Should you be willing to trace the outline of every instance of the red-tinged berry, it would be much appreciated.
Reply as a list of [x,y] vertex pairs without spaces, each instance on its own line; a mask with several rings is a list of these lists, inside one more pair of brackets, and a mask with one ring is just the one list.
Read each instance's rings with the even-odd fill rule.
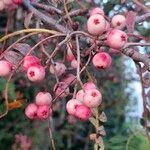
[[99,69],[106,69],[110,67],[111,65],[112,60],[110,55],[108,53],[104,52],[99,52],[101,53],[97,53],[93,58],[92,61],[94,66]]
[[12,64],[5,60],[1,60],[0,63],[0,77],[5,77],[10,75],[12,70]]
[[30,81],[34,82],[38,82],[42,81],[45,77],[45,71],[44,67],[37,65],[39,66],[31,66],[27,71],[27,76]]
[[76,99],[72,99],[68,101],[66,105],[66,109],[68,113],[68,114],[73,115],[75,114],[76,110],[76,108],[77,106],[83,104],[81,102]]
[[88,107],[82,104],[82,105],[77,106],[76,109],[75,116],[79,119],[85,121],[89,119],[92,115],[91,109]]
[[117,29],[114,29],[110,31],[107,36],[107,43],[109,46],[110,47],[114,49],[120,49],[124,47],[127,41],[128,37],[126,33],[122,31]]
[[37,112],[38,108],[36,104],[32,103],[28,105],[25,110],[25,115],[30,119],[36,119],[37,117]]
[[40,63],[40,59],[35,56],[31,55],[27,55],[29,56],[25,56],[24,59],[23,64],[24,70],[27,70],[29,67],[42,64]]
[[38,119],[44,120],[49,118],[52,114],[52,110],[49,106],[45,105],[41,105],[43,106],[38,106],[37,115]]

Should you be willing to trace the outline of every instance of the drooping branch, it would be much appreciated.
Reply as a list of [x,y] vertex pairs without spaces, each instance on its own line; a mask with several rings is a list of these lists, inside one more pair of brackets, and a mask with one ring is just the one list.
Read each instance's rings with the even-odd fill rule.
[[141,62],[146,66],[148,71],[150,71],[150,59],[147,55],[139,53],[139,52],[134,50],[131,48],[124,48],[126,49],[122,49],[121,52],[127,56],[131,57],[134,61]]
[[31,12],[36,16],[42,20],[43,21],[47,23],[58,31],[62,32],[63,33],[68,33],[71,31],[69,30],[63,26],[57,23],[57,21],[52,18],[51,17],[46,15],[39,11],[31,5],[30,1],[28,0],[24,0],[23,3],[24,6]]

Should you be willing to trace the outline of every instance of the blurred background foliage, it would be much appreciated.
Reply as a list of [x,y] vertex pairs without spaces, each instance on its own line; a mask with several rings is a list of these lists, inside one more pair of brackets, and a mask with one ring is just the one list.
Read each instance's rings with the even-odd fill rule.
[[[93,68],[92,65],[87,68],[93,78],[95,78],[95,81],[102,92],[103,96],[103,102],[100,111],[104,110],[107,116],[108,121],[103,124],[106,131],[106,136],[103,138],[105,142],[105,150],[149,150],[150,146],[146,137],[145,133],[140,125],[139,119],[132,123],[126,121],[127,116],[126,113],[126,107],[130,101],[134,98],[131,96],[134,90],[134,89],[126,90],[130,88],[128,85],[133,81],[137,80],[130,74],[126,75],[127,70],[131,73],[132,71],[124,65],[124,57],[118,53],[117,55],[111,54],[113,58],[113,66],[110,70],[106,71],[99,71]],[[50,139],[48,133],[48,122],[46,121],[38,122],[40,121],[31,121],[26,118],[24,114],[24,109],[28,102],[32,102],[36,93],[46,87],[52,92],[51,88],[54,84],[53,77],[47,77],[48,84],[46,81],[43,85],[33,84],[29,83],[23,75],[24,74],[17,74],[17,76],[13,78],[9,86],[9,102],[18,101],[17,106],[12,107],[7,116],[0,120],[0,150],[9,150],[14,148],[15,140],[16,140],[15,136],[20,133],[27,136],[31,140],[32,146],[31,150],[46,150],[51,148],[51,144]],[[95,131],[93,127],[89,122],[82,122],[73,118],[68,118],[65,108],[66,101],[72,97],[67,97],[67,98],[57,102],[54,107],[53,119],[52,117],[51,121],[53,126],[52,130],[57,150],[89,150],[93,149],[93,143],[89,139],[89,134]],[[134,3],[129,0],[122,4],[121,4],[120,0],[112,0],[110,1],[97,1],[90,4],[85,2],[86,7],[91,8],[89,7],[98,5],[104,8],[106,14],[111,17],[115,14],[121,13],[124,14],[130,10],[136,11],[136,7]],[[0,29],[1,35],[3,35],[7,20],[9,15],[14,17],[11,20],[11,24],[9,27],[9,33],[23,28],[23,10],[24,9],[20,8],[12,13],[2,12],[0,14]],[[0,113],[4,113],[3,112],[5,108],[4,101],[4,91],[6,80],[0,77]],[[150,29],[146,28],[142,23],[141,25],[136,27],[136,30],[140,32],[142,35],[149,36]],[[78,21],[84,26],[86,19],[85,17],[78,17],[80,16],[72,18],[76,21]],[[32,38],[28,40],[28,43],[34,43],[37,39]],[[88,79],[87,76],[83,74],[82,78],[85,83]],[[138,11],[139,15],[143,13],[141,10]],[[16,39],[11,39],[9,44]],[[53,49],[49,47],[49,51]],[[88,45],[83,45],[84,48]],[[61,57],[61,55],[56,57]]]

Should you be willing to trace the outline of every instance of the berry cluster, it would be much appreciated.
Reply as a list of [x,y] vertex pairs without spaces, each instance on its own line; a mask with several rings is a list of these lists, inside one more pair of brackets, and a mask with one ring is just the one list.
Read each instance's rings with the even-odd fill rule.
[[83,85],[83,89],[79,90],[76,95],[76,98],[74,98],[68,101],[66,105],[66,109],[69,115],[72,115],[82,120],[88,120],[91,116],[92,115],[91,108],[96,108],[100,105],[102,100],[102,96],[100,92],[97,89],[94,83],[92,82],[88,82]]
[[27,56],[24,58],[23,65],[25,71],[27,71],[27,76],[30,81],[34,82],[38,82],[42,81],[45,77],[45,70],[43,66],[41,64],[39,58],[35,57],[37,56],[30,55],[28,56]]
[[16,6],[14,5],[18,5],[22,4],[23,0],[0,0],[0,11],[4,10],[6,7],[6,9],[10,7],[12,8]]
[[107,32],[106,43],[110,48],[114,49],[119,50],[124,47],[126,43],[128,38],[126,33],[120,30],[124,28],[126,24],[126,18],[122,15],[116,15],[112,18],[111,23],[104,14],[104,11],[100,8],[96,7],[90,11],[90,16],[87,22],[87,29],[90,34],[94,36],[100,36],[104,33]]
[[[95,67],[99,69],[108,69],[112,64],[112,59],[110,55],[105,51],[105,46],[110,48],[112,51],[117,52],[124,47],[126,43],[128,38],[125,32],[122,31],[126,24],[126,18],[122,15],[117,15],[112,18],[111,23],[105,15],[103,10],[98,7],[92,9],[89,13],[89,17],[87,21],[87,30],[97,41],[100,36],[104,35],[104,45],[99,48],[99,49],[93,57],[92,62]],[[82,89],[77,92],[75,97],[74,97],[67,102],[66,107],[68,114],[76,117],[82,120],[88,120],[92,115],[91,109],[99,107],[102,101],[102,95],[93,82],[86,82],[82,87]],[[69,86],[74,84],[76,82],[75,79],[76,77],[72,74],[66,74],[67,67],[61,62],[56,62],[51,62],[49,69],[49,72],[57,78],[59,78],[53,89],[56,97],[63,98],[69,95],[70,91]],[[35,102],[28,105],[25,111],[26,116],[31,119],[47,119],[53,113],[51,108],[52,104],[52,97],[50,93],[46,92],[39,92],[35,98]],[[45,79],[46,74],[45,69],[42,65],[39,58],[33,55],[28,55],[24,57],[22,66],[26,74],[28,79],[33,82],[40,82]],[[0,77],[6,77],[10,75],[13,69],[13,65],[9,62],[5,60],[0,60]],[[79,66],[75,56],[72,51],[72,44],[68,42],[67,44],[66,59],[70,64],[73,69],[75,69]],[[0,0],[0,10],[4,9],[4,7],[13,4],[21,4],[23,0]],[[81,59],[82,62],[82,56]]]
[[43,120],[47,119],[52,115],[52,111],[51,107],[52,103],[52,97],[50,93],[46,92],[40,92],[36,95],[35,102],[36,103],[32,103],[27,106],[25,110],[25,115],[30,119],[38,119]]

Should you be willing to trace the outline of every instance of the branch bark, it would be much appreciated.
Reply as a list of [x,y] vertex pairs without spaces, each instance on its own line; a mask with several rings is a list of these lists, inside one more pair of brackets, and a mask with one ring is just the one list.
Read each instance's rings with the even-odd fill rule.
[[68,33],[71,31],[69,30],[63,26],[57,23],[57,21],[50,17],[37,10],[37,9],[32,6],[29,0],[24,0],[23,3],[24,6],[37,17],[41,19],[43,21],[47,23],[58,31],[62,32],[63,33]]

